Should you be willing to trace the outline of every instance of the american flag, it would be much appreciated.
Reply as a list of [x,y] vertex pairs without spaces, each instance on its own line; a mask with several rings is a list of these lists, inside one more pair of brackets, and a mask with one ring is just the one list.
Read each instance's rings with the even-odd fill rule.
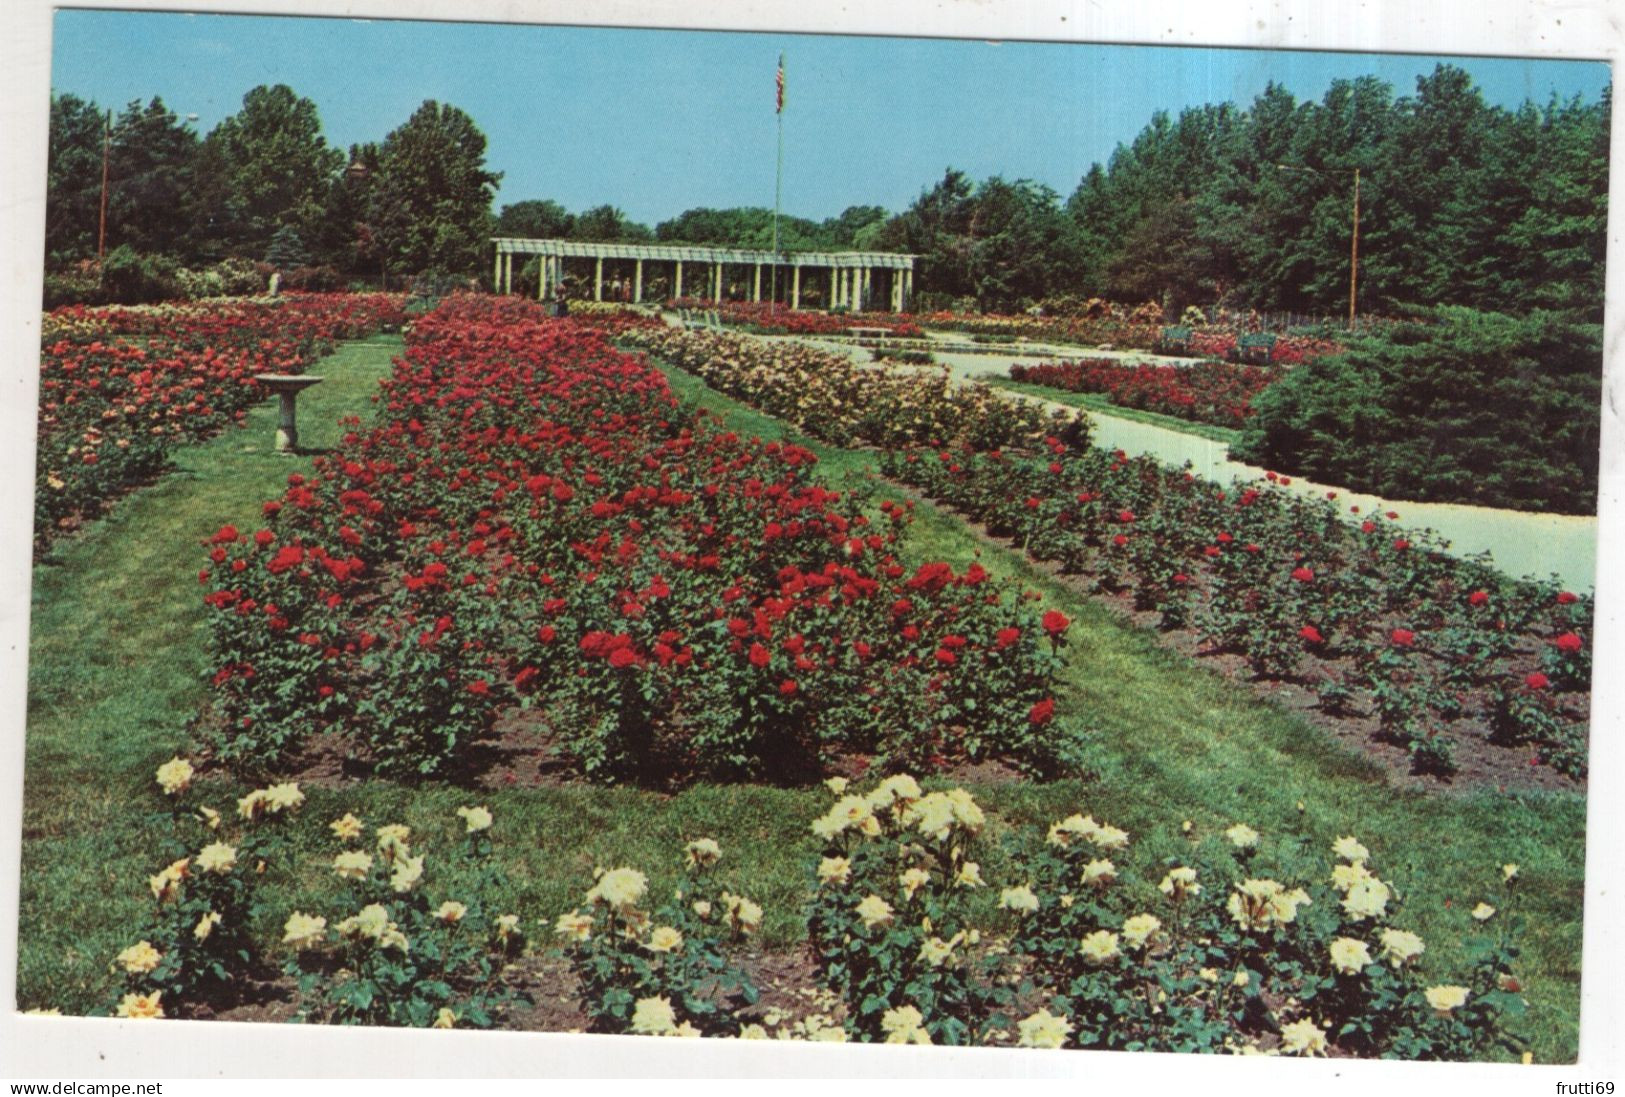
[[782,113],[785,99],[785,78],[783,56],[781,53],[776,74],[776,113]]

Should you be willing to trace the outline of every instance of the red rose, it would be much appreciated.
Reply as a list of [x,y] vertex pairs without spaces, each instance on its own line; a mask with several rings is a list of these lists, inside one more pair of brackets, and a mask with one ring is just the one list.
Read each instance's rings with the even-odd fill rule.
[[1540,672],[1533,672],[1526,676],[1525,680],[1525,685],[1532,690],[1541,690],[1549,687],[1549,680],[1547,676]]
[[943,648],[938,648],[934,656],[937,661],[945,665],[953,665],[957,662],[957,658],[953,651]]
[[1314,574],[1311,568],[1305,567],[1297,567],[1291,574],[1292,579],[1301,582],[1311,582],[1314,578]]
[[1484,605],[1489,599],[1489,595],[1487,591],[1481,590],[1476,590],[1470,594],[1468,601],[1470,605],[1477,606]]
[[1054,700],[1047,698],[1035,704],[1029,712],[1029,721],[1035,725],[1043,725],[1049,722],[1053,716],[1054,710]]
[[792,679],[786,679],[780,683],[779,690],[781,696],[789,697],[795,694],[798,688],[798,683]]
[[1015,643],[1020,637],[1019,629],[1008,627],[998,631],[995,635],[994,650],[1001,650]]
[[1320,644],[1324,642],[1324,638],[1317,628],[1311,625],[1303,627],[1299,632],[1300,637],[1309,644]]
[[1414,640],[1414,633],[1410,630],[1400,628],[1396,628],[1391,633],[1391,642],[1397,646],[1406,647],[1413,645]]
[[1392,543],[1396,551],[1404,551],[1408,549],[1410,543],[1405,538],[1399,538]]
[[1560,605],[1568,605],[1578,601],[1577,595],[1567,591],[1561,591],[1556,596],[1556,602]]
[[1069,618],[1059,611],[1052,610],[1046,612],[1042,618],[1042,627],[1053,637],[1065,632],[1071,623]]
[[770,662],[770,652],[761,643],[753,643],[749,650],[749,660],[754,667],[765,668]]
[[618,647],[609,653],[608,661],[611,666],[617,668],[624,668],[633,664],[637,660],[634,652],[628,647]]
[[1561,651],[1567,653],[1577,653],[1583,648],[1583,640],[1575,632],[1568,632],[1559,636],[1554,642],[1556,647]]

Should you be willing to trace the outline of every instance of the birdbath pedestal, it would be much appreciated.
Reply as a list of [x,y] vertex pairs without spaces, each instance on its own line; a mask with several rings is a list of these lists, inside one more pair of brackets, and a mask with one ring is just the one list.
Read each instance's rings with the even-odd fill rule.
[[304,389],[321,382],[322,378],[312,376],[269,374],[257,374],[254,379],[278,395],[280,416],[275,442],[275,452],[290,454],[295,453],[297,448],[297,435],[295,411],[295,403],[298,393]]

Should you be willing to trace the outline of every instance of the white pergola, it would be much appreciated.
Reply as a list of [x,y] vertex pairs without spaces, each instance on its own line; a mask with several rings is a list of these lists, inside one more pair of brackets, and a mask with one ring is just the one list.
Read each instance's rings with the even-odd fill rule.
[[495,259],[493,283],[498,293],[512,293],[514,255],[541,257],[538,297],[545,300],[550,288],[563,280],[565,260],[593,260],[593,300],[603,301],[605,261],[633,264],[630,299],[642,302],[645,262],[673,264],[673,297],[682,296],[685,264],[706,271],[706,294],[710,300],[721,300],[726,287],[725,266],[752,267],[750,301],[762,301],[763,269],[789,267],[789,307],[800,308],[803,272],[828,271],[827,308],[845,304],[852,312],[865,311],[884,293],[892,311],[905,312],[911,299],[915,255],[883,252],[775,252],[763,250],[653,244],[599,243],[568,240],[494,237]]

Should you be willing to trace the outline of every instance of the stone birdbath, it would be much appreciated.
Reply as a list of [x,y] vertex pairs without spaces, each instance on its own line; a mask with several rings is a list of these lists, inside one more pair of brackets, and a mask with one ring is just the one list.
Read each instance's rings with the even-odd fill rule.
[[272,374],[256,374],[253,379],[278,395],[280,418],[275,440],[275,452],[293,455],[297,450],[297,435],[295,409],[296,397],[300,391],[321,382],[322,378],[313,376]]

